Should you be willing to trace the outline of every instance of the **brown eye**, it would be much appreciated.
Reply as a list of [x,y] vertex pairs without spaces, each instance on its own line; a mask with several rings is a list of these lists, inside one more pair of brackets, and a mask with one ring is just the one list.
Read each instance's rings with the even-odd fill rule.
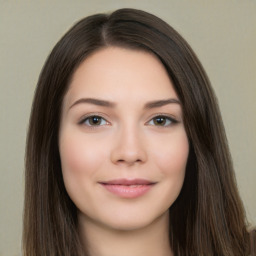
[[160,116],[156,116],[149,121],[148,123],[149,125],[165,127],[171,126],[173,124],[177,123],[177,120],[174,119],[168,116],[158,115]]
[[82,121],[82,123],[88,126],[99,126],[106,125],[107,123],[107,121],[103,118],[99,116],[95,116],[97,115],[93,116],[90,116],[86,118]]
[[165,126],[167,119],[166,121],[166,117],[160,117],[162,116],[158,117],[157,117],[153,119],[154,124],[158,126]]

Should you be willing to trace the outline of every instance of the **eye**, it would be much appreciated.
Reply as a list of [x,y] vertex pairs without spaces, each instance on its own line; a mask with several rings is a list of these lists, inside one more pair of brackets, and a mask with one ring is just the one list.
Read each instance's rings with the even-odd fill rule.
[[93,116],[89,116],[83,119],[80,123],[80,124],[84,124],[88,126],[98,126],[107,125],[108,123],[103,117],[95,115],[91,115]]
[[158,115],[151,119],[148,123],[149,125],[158,126],[166,127],[171,125],[177,123],[177,119],[176,121],[175,119],[168,116],[160,115]]

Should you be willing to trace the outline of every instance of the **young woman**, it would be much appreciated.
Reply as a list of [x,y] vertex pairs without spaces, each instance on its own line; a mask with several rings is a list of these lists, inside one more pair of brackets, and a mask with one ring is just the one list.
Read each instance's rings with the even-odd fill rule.
[[165,22],[147,12],[131,9],[120,9],[109,15],[101,14],[91,16],[82,20],[69,30],[53,49],[45,64],[39,79],[32,109],[26,149],[26,176],[23,245],[24,256],[60,256],[87,255],[91,256],[188,255],[247,255],[252,254],[244,209],[236,186],[234,174],[223,125],[215,97],[207,77],[197,57],[183,38]]

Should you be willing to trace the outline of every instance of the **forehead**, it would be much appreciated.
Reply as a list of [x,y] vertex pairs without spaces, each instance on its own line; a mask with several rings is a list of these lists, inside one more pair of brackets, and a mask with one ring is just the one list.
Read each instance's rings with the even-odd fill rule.
[[152,100],[159,98],[177,97],[171,81],[165,68],[158,58],[152,54],[144,51],[127,49],[116,47],[107,47],[99,50],[91,55],[82,62],[74,74],[66,97],[71,101],[75,100],[79,97],[102,97],[107,100],[112,100],[116,98],[118,100],[137,99],[142,101],[145,100]]

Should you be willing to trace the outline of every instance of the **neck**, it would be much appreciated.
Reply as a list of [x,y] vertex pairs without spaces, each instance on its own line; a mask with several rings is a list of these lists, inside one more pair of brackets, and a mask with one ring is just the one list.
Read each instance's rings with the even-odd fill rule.
[[145,256],[143,255],[152,256],[172,256],[172,254],[169,242],[168,220],[169,220],[168,212],[166,212],[152,223],[145,227],[139,229],[129,230],[120,230],[112,229],[88,219],[86,216],[80,216],[79,219],[80,234],[83,244],[90,256]]

